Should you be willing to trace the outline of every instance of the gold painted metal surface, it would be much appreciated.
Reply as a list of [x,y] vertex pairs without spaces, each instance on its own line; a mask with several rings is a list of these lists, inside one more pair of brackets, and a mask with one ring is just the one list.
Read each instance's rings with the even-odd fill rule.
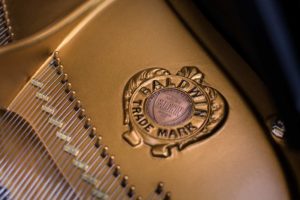
[[[122,0],[111,2],[97,8],[81,22],[61,44],[58,49],[61,53],[62,63],[68,73],[74,89],[82,101],[89,115],[100,130],[103,142],[109,145],[110,152],[116,155],[116,162],[122,166],[122,171],[129,175],[131,182],[135,184],[132,190],[136,190],[146,198],[149,191],[154,191],[153,186],[162,181],[172,194],[172,199],[290,199],[290,197],[284,173],[273,149],[265,136],[265,132],[248,106],[237,90],[202,46],[200,46],[180,22],[166,3],[161,0],[144,1],[136,0]],[[159,66],[167,70],[172,74],[176,74],[184,66],[195,66],[206,75],[211,87],[216,88],[225,97],[228,104],[228,116],[222,127],[213,135],[201,143],[187,146],[184,151],[172,150],[172,156],[165,158],[158,158],[151,155],[148,148],[132,148],[122,137],[122,133],[126,131],[123,124],[123,90],[132,75],[142,70]],[[25,81],[23,78],[32,74],[34,70],[33,65],[40,62],[32,62],[31,67],[18,72],[13,82],[4,81],[11,89],[3,88],[5,92],[0,95],[0,105],[4,105],[9,102],[8,91],[12,91],[12,97]],[[11,57],[3,57],[0,61],[5,62],[7,66],[18,66],[16,62],[10,61],[21,55],[21,48],[19,54],[11,54]],[[232,55],[227,59],[221,56],[224,62],[238,69],[240,62],[236,57]],[[264,113],[268,114],[273,111],[271,106],[267,107]],[[40,53],[40,49],[36,49],[31,56]],[[254,81],[251,77],[251,72],[246,80]],[[255,94],[255,89],[248,93]],[[17,80],[18,84],[12,83]],[[222,54],[222,50],[217,53]]]
[[[100,128],[104,143],[109,144],[110,149],[117,157],[117,161],[135,184],[138,191],[143,195],[152,189],[152,185],[158,181],[163,181],[175,199],[289,199],[289,195],[282,170],[275,154],[265,136],[263,131],[250,110],[236,90],[201,46],[199,46],[177,19],[166,4],[162,1],[128,1],[117,1],[87,22],[83,28],[65,45],[60,48],[63,63],[70,76],[74,87],[84,103],[89,115]],[[184,65],[197,66],[204,72],[212,87],[217,88],[225,96],[229,106],[229,114],[225,124],[215,135],[199,145],[191,145],[184,151],[180,152],[172,151],[173,156],[167,159],[153,158],[146,148],[132,148],[120,137],[123,132],[122,99],[122,91],[128,80],[136,72],[152,67],[159,66],[167,69],[172,73],[176,73]]]
[[48,27],[50,27],[62,19],[86,1],[82,0],[76,0],[68,1],[52,0],[45,3],[44,1],[34,0],[21,1],[17,0],[6,0],[7,8],[10,18],[10,22],[13,29],[14,35],[14,39],[17,40],[23,39],[32,35]]
[[54,25],[36,34],[14,43],[0,48],[0,107],[7,107],[12,100],[17,94],[29,79],[30,77],[48,57],[63,39],[78,22],[81,19],[99,3],[99,0],[94,0],[85,3],[65,18]]

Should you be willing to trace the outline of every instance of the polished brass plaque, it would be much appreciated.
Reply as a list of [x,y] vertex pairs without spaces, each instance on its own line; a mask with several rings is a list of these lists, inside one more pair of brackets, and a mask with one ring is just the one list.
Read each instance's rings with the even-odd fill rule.
[[128,130],[123,134],[123,138],[132,146],[137,146],[143,143],[151,146],[151,152],[153,156],[165,158],[171,156],[171,147],[177,147],[179,151],[183,149],[188,145],[212,135],[225,119],[227,111],[227,105],[225,99],[218,91],[207,84],[204,80],[204,74],[196,67],[183,67],[176,75],[172,75],[168,70],[160,68],[152,68],[141,71],[134,75],[128,82],[125,87],[123,96],[124,124]]

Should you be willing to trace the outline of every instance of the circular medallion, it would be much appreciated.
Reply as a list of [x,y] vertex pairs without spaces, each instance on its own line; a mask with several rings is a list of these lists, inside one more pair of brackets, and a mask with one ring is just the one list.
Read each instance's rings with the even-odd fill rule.
[[159,125],[164,126],[176,126],[182,124],[190,118],[193,110],[193,103],[191,98],[185,93],[177,89],[171,88],[166,88],[155,92],[147,98],[145,106],[146,114],[155,122]]
[[129,114],[135,128],[141,132],[145,140],[152,143],[154,138],[162,142],[180,140],[193,137],[203,128],[208,119],[210,109],[209,98],[204,89],[194,82],[184,77],[170,75],[164,76],[156,77],[140,85],[133,94],[131,100],[129,107]]
[[213,131],[224,118],[225,101],[218,91],[213,88],[203,84],[204,75],[195,67],[183,67],[176,75],[172,75],[169,71],[159,68],[152,68],[139,72],[129,80],[125,88],[123,97],[124,101],[124,124],[128,127],[128,131],[123,134],[123,138],[132,146],[136,146],[143,142],[151,147],[152,156],[167,157],[171,154],[170,149],[176,146],[180,150],[186,146],[210,135]]

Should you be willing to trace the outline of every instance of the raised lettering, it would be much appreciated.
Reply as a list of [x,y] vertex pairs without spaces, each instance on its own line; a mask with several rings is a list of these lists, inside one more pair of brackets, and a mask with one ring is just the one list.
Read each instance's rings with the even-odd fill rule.
[[198,128],[194,126],[193,126],[191,122],[189,123],[188,124],[184,126],[190,133],[196,129]]
[[175,85],[172,81],[171,78],[167,78],[166,81],[166,87],[175,87]]
[[157,132],[157,136],[160,137],[167,137],[168,135],[168,130],[164,129],[160,129],[160,127]]
[[143,94],[147,96],[147,95],[151,93],[150,89],[146,88],[147,87],[142,87],[139,91]]
[[134,114],[135,119],[138,121],[142,119],[143,119],[144,115],[140,114],[136,114],[135,116]]
[[188,133],[184,127],[180,128],[177,128],[177,131],[181,138],[183,135],[183,134],[186,135],[188,135]]
[[177,138],[178,136],[175,130],[171,129],[169,133],[169,138]]
[[149,124],[143,128],[148,132],[150,132],[152,128],[153,128],[155,127],[151,124]]
[[142,120],[138,122],[141,126],[144,126],[148,124],[148,121],[146,119],[142,119]]
[[143,110],[139,107],[134,107],[133,109],[132,107],[132,111],[133,115],[135,113],[139,113]]
[[160,81],[155,80],[152,82],[152,90],[154,91],[160,89],[165,87],[159,82]]

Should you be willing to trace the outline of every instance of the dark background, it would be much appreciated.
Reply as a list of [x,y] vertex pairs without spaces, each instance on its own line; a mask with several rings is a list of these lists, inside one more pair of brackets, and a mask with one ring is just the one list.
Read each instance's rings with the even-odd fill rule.
[[265,83],[271,93],[280,112],[280,117],[285,123],[287,131],[285,136],[288,143],[291,147],[300,148],[300,58],[300,41],[299,43],[300,32],[298,28],[300,25],[300,1],[254,0],[245,0],[241,1],[235,0],[228,0],[224,1],[216,0],[193,0],[201,11],[215,27],[236,50],[242,56]]

